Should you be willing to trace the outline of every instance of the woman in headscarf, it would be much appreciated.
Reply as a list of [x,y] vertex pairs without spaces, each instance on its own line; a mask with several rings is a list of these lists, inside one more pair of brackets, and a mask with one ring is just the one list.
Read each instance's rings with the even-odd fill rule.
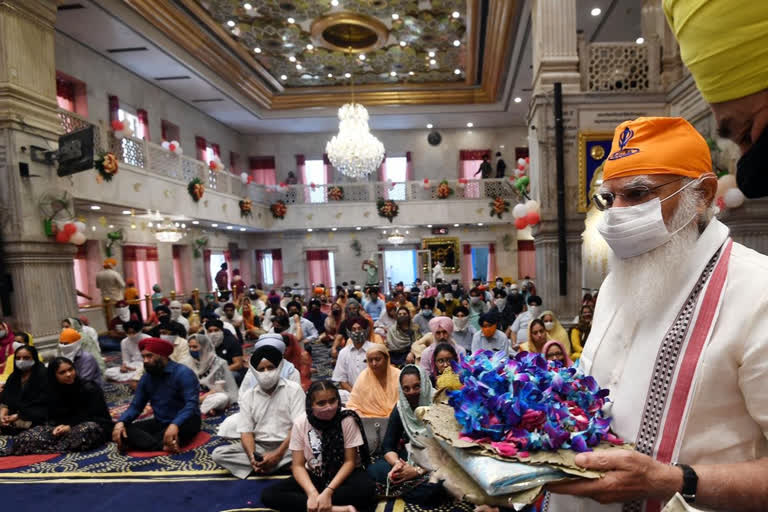
[[186,363],[195,371],[201,387],[200,408],[201,414],[206,415],[213,411],[222,412],[238,400],[238,388],[225,360],[217,356],[213,344],[206,334],[197,334],[189,337],[188,341],[190,362]]
[[5,385],[0,395],[0,433],[6,435],[13,435],[34,426],[44,423],[47,417],[47,373],[44,365],[40,360],[37,350],[30,346],[23,346],[16,349],[14,353],[14,370]]
[[[430,379],[424,369],[415,365],[405,365],[399,377],[398,400],[396,406],[392,409],[382,447],[385,456],[367,469],[369,474],[379,485],[386,485],[388,477],[391,483],[398,485],[411,480],[426,480],[427,471],[417,463],[411,461],[415,459],[426,460],[421,451],[424,449],[423,438],[428,436],[426,425],[415,416],[415,408],[431,405],[434,392]],[[397,494],[390,492],[389,496]]]
[[455,345],[447,343],[440,343],[436,345],[432,357],[434,371],[432,375],[433,381],[435,383],[436,389],[441,390],[445,389],[454,390],[462,389],[462,385],[458,376],[452,369],[451,362],[458,362],[459,358]]
[[80,379],[72,361],[64,357],[57,357],[48,365],[48,420],[46,424],[33,427],[14,437],[8,455],[22,455],[48,453],[87,451],[105,444],[108,440],[112,430],[112,421],[101,388],[91,382]]
[[[13,351],[24,345],[34,346],[34,339],[32,335],[26,332],[14,333],[14,340],[11,346]],[[14,354],[12,353],[6,357],[5,367],[0,377],[0,384],[5,383],[7,381],[14,369]],[[43,362],[42,356],[39,356],[39,360]],[[0,385],[0,391],[2,391],[2,386]]]
[[564,367],[569,367],[573,365],[573,362],[570,358],[562,343],[557,340],[550,340],[543,346],[542,353],[548,361],[560,361]]
[[8,357],[14,353],[13,343],[15,339],[14,334],[9,324],[1,320],[0,321],[0,368],[5,369],[6,361]]
[[347,403],[347,407],[356,411],[363,417],[388,417],[398,398],[399,378],[400,370],[390,364],[389,352],[385,346],[373,343],[366,352],[366,359],[368,367],[358,376]]
[[406,360],[417,337],[418,331],[412,321],[410,312],[408,308],[404,306],[400,306],[397,310],[396,315],[396,324],[391,326],[388,330],[386,344],[388,349],[395,355],[395,359],[401,364]]
[[325,332],[319,337],[319,340],[327,345],[332,343],[337,335],[344,320],[343,310],[343,306],[337,302],[336,302],[331,305],[331,312],[327,317],[324,324],[325,328]]
[[518,350],[533,353],[542,353],[543,347],[549,339],[544,323],[541,319],[538,318],[531,321],[528,327],[528,341],[523,343]]
[[554,313],[548,310],[543,312],[540,317],[543,321],[548,334],[548,338],[559,341],[566,349],[569,355],[571,352],[571,345],[568,334]]
[[454,324],[452,318],[442,316],[432,318],[428,324],[431,332],[417,341],[412,348],[421,367],[427,370],[428,374],[434,374],[433,355],[435,348],[438,343],[447,343],[453,346],[462,357],[466,354],[466,350],[455,342],[452,337],[454,329]]
[[571,358],[575,361],[580,359],[582,353],[591,329],[594,307],[588,304],[582,306],[577,325],[571,330],[570,337],[572,349],[571,354]]
[[331,381],[319,381],[312,384],[306,396],[306,414],[301,416],[293,425],[289,447],[292,453],[292,478],[280,482],[266,489],[262,495],[262,502],[267,507],[282,511],[317,510],[338,512],[351,511],[350,506],[362,510],[369,509],[376,492],[375,484],[365,471],[370,458],[362,422],[354,411],[342,409],[338,391]]
[[103,375],[106,368],[106,364],[102,355],[98,339],[94,338],[90,331],[84,330],[80,321],[74,317],[64,318],[61,323],[62,329],[69,328],[73,329],[81,335],[81,340],[82,350],[91,354],[95,359],[101,373]]
[[301,377],[301,386],[306,391],[309,387],[311,383],[312,359],[310,353],[297,341],[295,336],[284,331],[280,334],[286,347],[284,355],[284,359],[292,364],[298,371]]

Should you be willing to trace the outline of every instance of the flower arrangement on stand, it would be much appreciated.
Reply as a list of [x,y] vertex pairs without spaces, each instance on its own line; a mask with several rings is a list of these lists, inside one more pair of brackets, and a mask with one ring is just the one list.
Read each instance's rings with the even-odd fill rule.
[[195,178],[190,181],[187,188],[190,195],[195,202],[197,202],[203,197],[205,188],[200,178]]
[[454,191],[449,185],[447,180],[442,180],[438,186],[436,193],[438,199],[446,199],[453,195]]
[[399,207],[394,200],[379,198],[377,202],[377,211],[379,216],[383,217],[388,219],[390,223],[398,215],[399,211]]
[[333,186],[328,189],[327,195],[329,200],[338,201],[342,201],[344,198],[344,191],[343,187],[339,186]]
[[239,201],[240,214],[242,218],[251,217],[252,215],[252,201],[249,199],[243,199]]
[[112,180],[113,176],[117,174],[118,170],[118,161],[113,152],[102,152],[97,159],[94,160],[94,165],[99,174],[96,179],[97,183],[101,183],[104,181],[108,182]]
[[503,214],[509,211],[510,207],[510,202],[501,197],[497,197],[488,205],[491,207],[490,214],[491,218],[495,216],[502,220]]
[[270,205],[270,210],[273,217],[279,219],[283,219],[287,213],[287,207],[284,201],[278,199],[278,201]]

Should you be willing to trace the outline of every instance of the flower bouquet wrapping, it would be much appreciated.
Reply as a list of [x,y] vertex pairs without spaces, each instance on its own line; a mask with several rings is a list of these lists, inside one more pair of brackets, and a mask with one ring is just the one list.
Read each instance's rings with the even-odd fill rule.
[[329,200],[336,201],[342,201],[344,198],[344,191],[343,187],[339,186],[333,186],[328,189],[327,195]]
[[283,219],[287,213],[287,207],[284,201],[278,199],[278,201],[270,205],[270,210],[272,214],[273,218],[279,219]]
[[194,202],[198,202],[203,196],[205,191],[204,186],[202,182],[199,178],[195,178],[188,183],[188,192],[193,200]]
[[454,191],[449,185],[447,180],[442,180],[438,186],[436,193],[437,199],[446,199],[453,195]]
[[117,174],[118,170],[118,161],[114,153],[110,152],[103,152],[94,161],[94,165],[98,172],[97,182],[107,181],[108,182],[112,180],[113,176]]
[[379,216],[386,218],[391,222],[398,215],[399,211],[399,207],[394,200],[379,198],[377,202],[377,211]]
[[501,197],[496,197],[493,201],[489,203],[490,209],[490,216],[493,217],[495,216],[501,219],[504,213],[508,212],[510,207],[510,202]]
[[240,214],[242,218],[251,217],[252,215],[252,201],[249,199],[243,199],[239,201]]

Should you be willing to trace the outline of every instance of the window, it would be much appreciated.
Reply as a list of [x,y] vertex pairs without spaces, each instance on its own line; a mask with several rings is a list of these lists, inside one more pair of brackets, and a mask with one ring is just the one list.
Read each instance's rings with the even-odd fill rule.
[[277,185],[276,174],[275,160],[273,156],[268,156],[264,157],[249,157],[249,166],[251,174],[254,183],[260,185]]
[[84,117],[88,117],[87,104],[86,84],[83,82],[61,72],[56,71],[56,83],[57,103],[60,108],[80,115]]
[[309,187],[309,202],[314,203],[321,203],[326,201],[325,187],[321,186],[326,184],[326,174],[323,160],[305,160],[305,184],[307,185],[314,184],[318,186],[313,189]]
[[273,262],[272,253],[269,251],[264,251],[260,258],[261,272],[264,282],[264,286],[271,286],[275,284],[274,281]]
[[212,146],[210,144],[206,146],[205,155],[205,161],[206,163],[212,161],[215,157],[215,153]]
[[169,141],[169,142],[174,140],[179,141],[180,139],[180,130],[178,126],[170,122],[165,120],[161,120],[161,132],[162,140]]
[[125,278],[134,278],[141,296],[153,294],[152,287],[159,282],[159,265],[157,248],[152,246],[123,246],[124,274]]
[[413,283],[418,275],[417,264],[417,255],[416,251],[412,249],[408,250],[398,249],[400,250],[384,250],[384,263],[386,270],[386,275],[391,289],[394,284],[401,281],[406,285]]
[[118,111],[118,119],[133,131],[134,137],[140,139],[144,138],[144,126],[140,122],[135,110],[128,108],[121,107]]
[[471,252],[473,279],[479,279],[483,282],[487,281],[488,275],[489,247],[472,247]]
[[[75,287],[77,291],[85,294],[90,295],[89,288],[89,278],[87,254],[88,254],[88,243],[77,246],[77,252],[74,258]],[[84,297],[78,295],[77,298],[78,305],[88,304],[90,301]]]
[[[389,199],[401,201],[406,199],[406,186],[405,182],[407,181],[407,161],[406,157],[388,157],[386,160],[386,180],[397,183],[388,193],[388,197]],[[413,281],[403,281],[404,283]]]
[[213,290],[217,289],[218,287],[215,281],[215,277],[217,273],[221,270],[221,265],[226,262],[225,257],[223,253],[212,253],[210,257],[209,270],[210,268],[211,283],[209,283],[210,289]]

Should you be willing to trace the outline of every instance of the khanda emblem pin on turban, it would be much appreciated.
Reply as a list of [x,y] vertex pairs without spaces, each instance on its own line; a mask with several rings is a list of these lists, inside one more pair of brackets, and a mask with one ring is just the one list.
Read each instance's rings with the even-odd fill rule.
[[634,131],[627,126],[621,133],[618,140],[619,149],[609,156],[607,160],[615,160],[629,156],[639,152],[640,148],[627,148],[626,146],[634,136]]

